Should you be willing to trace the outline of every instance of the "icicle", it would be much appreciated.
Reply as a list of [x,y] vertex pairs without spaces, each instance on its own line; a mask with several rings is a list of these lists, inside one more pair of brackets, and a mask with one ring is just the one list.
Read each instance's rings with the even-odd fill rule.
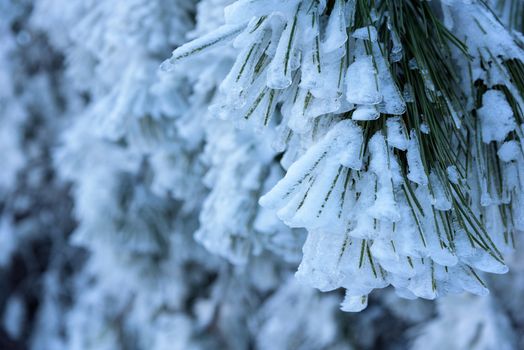
[[514,130],[516,126],[512,110],[505,97],[503,92],[496,90],[490,90],[485,92],[482,98],[482,107],[477,110],[477,112],[480,118],[482,138],[483,142],[488,143],[492,141],[503,141],[508,133]]
[[396,84],[391,73],[390,68],[388,63],[382,54],[379,46],[376,42],[372,44],[373,46],[373,58],[376,65],[378,75],[377,77],[380,94],[382,95],[382,100],[378,107],[379,111],[387,114],[400,115],[404,114],[406,110],[406,106],[399,89]]
[[303,248],[303,258],[296,274],[297,279],[303,283],[323,291],[329,291],[340,287],[341,280],[343,277],[340,267],[340,258],[349,244],[348,238],[342,231],[338,230],[329,232],[316,230],[308,232],[308,236]]
[[513,141],[508,141],[503,143],[499,148],[497,152],[498,157],[503,161],[506,162],[510,162],[518,159],[519,155],[521,152],[519,145],[517,141],[511,140]]
[[432,203],[436,210],[446,211],[452,208],[451,200],[448,193],[444,189],[443,185],[437,175],[432,171],[430,174],[430,180],[431,186],[433,193],[433,199]]
[[322,48],[325,53],[331,52],[341,47],[345,44],[348,39],[347,35],[345,14],[346,10],[346,3],[342,0],[336,0],[328,21],[326,28],[324,39],[322,43]]
[[377,176],[377,181],[378,187],[376,190],[376,199],[374,204],[369,209],[369,213],[374,217],[381,220],[387,220],[395,222],[400,220],[400,214],[397,207],[393,189],[392,173],[390,167],[388,150],[383,135],[377,132],[370,140],[368,144],[371,156],[371,160],[369,166],[370,170]]
[[368,299],[367,295],[361,296],[350,296],[346,294],[344,300],[341,305],[341,309],[342,311],[351,312],[359,312],[363,310],[367,307],[368,303]]
[[403,122],[401,117],[391,117],[386,120],[387,130],[387,140],[389,145],[396,148],[400,150],[406,150],[408,147],[408,138],[406,134],[406,130]]
[[299,4],[296,8],[294,17],[288,21],[286,26],[279,40],[275,55],[270,63],[268,72],[267,81],[268,87],[275,89],[283,89],[289,87],[292,82],[292,62],[294,55],[296,55],[298,31],[300,30],[298,24],[298,17],[301,10],[301,5]]
[[356,110],[353,112],[352,117],[353,120],[361,121],[370,120],[375,120],[379,118],[380,114],[377,110],[375,106],[371,105],[372,106],[358,106]]
[[368,27],[359,28],[354,31],[352,35],[353,38],[364,40],[368,40],[372,42],[376,42],[378,38],[378,36],[376,28],[372,26],[366,26]]
[[427,185],[428,181],[425,168],[422,162],[420,151],[420,145],[416,133],[412,130],[410,134],[409,144],[408,142],[407,156],[409,168],[408,179],[420,185]]
[[160,68],[165,71],[170,71],[174,64],[191,57],[194,55],[202,53],[226,43],[233,39],[237,35],[247,26],[247,22],[234,25],[225,25],[206,35],[192,41],[174,50],[171,58],[163,62]]
[[376,105],[382,101],[382,97],[378,90],[376,75],[377,74],[373,65],[373,60],[372,56],[363,56],[357,58],[348,68],[346,75],[346,82],[347,86],[346,97],[348,101],[355,104],[368,105]]

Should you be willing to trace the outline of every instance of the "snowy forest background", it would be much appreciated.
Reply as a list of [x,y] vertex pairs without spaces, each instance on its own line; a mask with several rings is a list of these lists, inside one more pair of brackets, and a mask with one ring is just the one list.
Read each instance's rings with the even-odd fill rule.
[[103,0],[0,0],[0,349],[72,350],[207,349],[456,349],[501,350],[524,349],[524,250],[521,236],[524,224],[524,0]]

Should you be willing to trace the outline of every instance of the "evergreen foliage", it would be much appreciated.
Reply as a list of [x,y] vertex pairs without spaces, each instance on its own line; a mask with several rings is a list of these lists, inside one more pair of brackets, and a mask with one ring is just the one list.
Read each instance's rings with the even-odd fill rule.
[[[0,177],[0,267],[4,275],[18,272],[17,257],[24,254],[43,264],[39,272],[24,278],[43,287],[36,296],[8,283],[0,305],[6,337],[35,349],[397,349],[517,349],[523,346],[524,320],[520,314],[524,289],[522,251],[519,236],[524,229],[524,8],[523,0],[91,0],[0,0],[0,114],[0,142],[5,170]],[[33,250],[45,244],[52,247],[42,253]]]

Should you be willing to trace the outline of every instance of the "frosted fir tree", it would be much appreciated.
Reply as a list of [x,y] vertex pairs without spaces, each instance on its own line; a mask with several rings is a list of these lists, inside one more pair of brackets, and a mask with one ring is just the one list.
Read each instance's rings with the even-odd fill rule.
[[[487,4],[446,1],[440,4],[381,1],[292,1],[276,2],[239,0],[225,8],[225,25],[178,48],[163,66],[166,71],[219,46],[232,45],[238,52],[233,66],[220,85],[221,99],[211,107],[220,117],[261,131],[273,139],[277,151],[284,152],[282,163],[287,170],[285,177],[259,201],[263,207],[273,208],[288,226],[307,228],[308,235],[297,277],[320,290],[346,288],[345,310],[358,311],[365,307],[370,290],[393,285],[400,296],[429,298],[465,291],[483,295],[488,293],[480,272],[505,273],[504,254],[513,246],[515,232],[523,228],[518,213],[522,211],[522,175],[521,111],[522,101],[522,49],[519,36],[497,21]],[[441,4],[442,18],[436,9]]]
[[23,123],[26,118],[26,112],[23,105],[15,96],[13,78],[12,74],[19,69],[16,62],[13,58],[16,44],[14,36],[10,32],[7,26],[1,25],[0,32],[4,48],[0,53],[0,61],[3,67],[0,71],[0,80],[5,88],[0,95],[2,115],[9,116],[9,118],[3,118],[1,124],[2,136],[0,137],[2,144],[2,163],[6,165],[6,171],[3,172],[0,178],[0,196],[4,197],[5,193],[13,186],[16,178],[16,174],[25,163],[24,155],[21,149],[20,129],[23,129]]
[[[425,325],[419,330],[420,334],[414,342],[412,349],[439,349],[443,346],[454,349],[517,349],[516,337],[510,326],[510,321],[500,310],[500,306],[496,305],[493,300],[486,298],[479,298],[469,295],[462,296],[455,296],[438,301],[438,309],[439,317]],[[461,317],[467,312],[469,317]],[[455,331],[457,335],[449,334]],[[440,333],[444,330],[448,331],[444,333]]]
[[[89,250],[91,257],[75,280],[75,306],[67,315],[67,347],[73,349],[146,347],[152,344],[156,348],[190,348],[207,339],[195,339],[198,332],[195,319],[183,311],[194,288],[204,283],[207,275],[206,263],[211,263],[212,259],[203,259],[188,233],[194,231],[194,220],[181,210],[182,205],[174,199],[199,194],[198,176],[178,184],[179,190],[173,192],[174,198],[167,195],[173,186],[161,171],[171,171],[171,158],[192,159],[178,139],[171,119],[187,106],[179,97],[186,92],[152,87],[157,83],[156,71],[163,51],[170,45],[175,45],[191,24],[188,15],[192,7],[191,2],[171,3],[169,9],[164,6],[167,2],[136,1],[120,3],[78,3],[80,17],[74,22],[73,35],[66,44],[68,52],[68,71],[78,92],[89,95],[88,104],[73,113],[75,123],[63,135],[63,146],[55,154],[55,164],[65,179],[72,182],[75,201],[75,215],[80,224],[73,234],[72,242]],[[196,272],[203,279],[191,281],[191,274]],[[170,326],[176,326],[180,333],[169,333]],[[184,267],[190,264],[198,264],[192,272]],[[150,159],[152,149],[159,153]],[[128,52],[136,52],[131,61]],[[97,78],[81,79],[92,74]],[[183,172],[179,162],[177,171]],[[94,321],[98,327],[89,326]],[[159,169],[157,176],[152,169]],[[164,16],[166,21],[157,21]]]
[[252,321],[251,327],[256,335],[257,348],[264,349],[278,348],[282,349],[293,348],[308,349],[331,348],[346,348],[350,345],[334,333],[340,331],[336,324],[336,312],[334,312],[338,307],[338,302],[335,296],[331,295],[326,298],[321,298],[311,289],[305,289],[292,276],[275,294],[262,305]]
[[0,78],[2,85],[0,96],[0,126],[3,170],[0,180],[0,273],[2,288],[0,295],[0,348],[11,349],[22,349],[30,346],[34,349],[54,348],[59,350],[63,344],[61,334],[67,302],[64,297],[70,290],[71,275],[75,273],[83,252],[68,246],[67,239],[74,225],[72,218],[66,214],[72,205],[67,192],[67,185],[59,181],[51,160],[51,154],[66,119],[64,113],[68,104],[63,100],[65,87],[60,63],[60,55],[50,44],[42,31],[30,25],[31,3],[26,1],[0,1],[0,11],[2,15],[0,22]]

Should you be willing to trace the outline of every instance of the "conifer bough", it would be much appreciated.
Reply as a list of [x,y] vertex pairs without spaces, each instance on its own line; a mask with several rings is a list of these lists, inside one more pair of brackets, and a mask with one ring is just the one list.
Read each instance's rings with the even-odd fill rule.
[[239,0],[226,7],[224,26],[176,49],[162,67],[166,70],[176,69],[206,52],[212,56],[219,46],[232,45],[236,53],[235,63],[221,84],[212,110],[220,117],[262,133],[273,139],[275,150],[281,153],[286,175],[260,199],[260,204],[275,211],[283,222],[293,228],[305,228],[308,234],[297,276],[303,282],[324,291],[346,288],[342,310],[359,311],[366,307],[368,294],[374,289],[392,285],[401,297],[434,299],[439,296],[465,291],[482,295],[488,293],[482,273],[506,273],[504,257],[514,246],[517,232],[524,230],[524,147],[523,138],[524,78],[524,54],[522,38],[514,29],[522,25],[515,16],[506,27],[497,16],[510,6],[504,2],[445,0],[440,1],[392,0]]

